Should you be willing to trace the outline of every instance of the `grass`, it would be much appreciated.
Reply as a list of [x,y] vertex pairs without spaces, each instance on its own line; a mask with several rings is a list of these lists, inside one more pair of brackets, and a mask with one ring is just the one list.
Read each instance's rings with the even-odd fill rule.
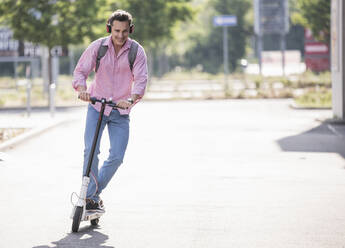
[[221,74],[219,74],[215,75],[203,72],[192,70],[194,71],[176,71],[170,72],[164,75],[163,77],[159,78],[154,78],[151,80],[157,81],[161,81],[165,80],[174,81],[193,80],[195,79],[202,80],[210,80],[219,79],[221,76],[223,79],[223,75]]
[[25,132],[27,130],[23,128],[0,128],[0,143],[10,139],[16,136]]
[[[0,107],[25,107],[27,104],[28,95],[27,92],[27,85],[18,85],[13,78],[0,78]],[[56,95],[55,102],[56,106],[63,106],[78,105],[82,104],[77,98],[76,92],[74,90],[71,85],[72,79],[70,76],[59,76],[59,83],[56,88]],[[48,91],[44,89],[43,83],[42,79],[38,78],[31,81],[31,106],[34,107],[48,106]],[[19,78],[16,82],[23,82],[24,79]]]
[[[239,98],[243,99],[250,98],[293,98],[297,106],[312,108],[328,108],[332,106],[331,81],[331,72],[314,73],[310,71],[306,71],[305,73],[285,76],[268,76],[252,75],[240,73],[229,74],[228,81],[242,81],[248,89],[250,85],[255,85],[255,89],[257,93],[255,96],[247,94],[247,88],[239,92],[226,92],[226,96],[233,98]],[[197,79],[206,80],[212,80],[220,82],[224,81],[224,75],[222,74],[213,75],[197,71],[185,72],[187,71],[180,71],[176,72],[172,72],[165,75],[156,81],[163,80],[178,82],[184,80],[193,80]],[[295,94],[297,89],[303,89],[303,94]]]
[[[254,82],[259,85],[263,83],[267,83],[282,82],[285,86],[289,87],[293,87],[300,88],[318,85],[330,87],[331,85],[331,73],[328,71],[320,73],[314,73],[310,71],[307,71],[302,74],[294,74],[286,76],[263,76],[251,74],[235,73],[229,74],[228,77],[229,80],[238,80],[245,81]],[[164,80],[178,81],[185,80],[201,79],[208,80],[217,80],[224,81],[224,73],[215,74],[211,74],[195,70],[189,71],[176,71],[170,72],[166,74],[162,77],[158,79],[154,79],[155,81]]]
[[295,103],[296,101],[297,106],[303,107],[316,108],[330,108],[332,105],[332,93],[330,89],[324,88],[320,88],[322,89],[316,89],[318,90],[312,89],[308,90],[307,92],[300,96],[295,98]]
[[[238,92],[226,92],[225,96],[229,98],[293,98],[298,106],[309,107],[331,107],[331,73],[327,72],[316,74],[308,71],[304,73],[297,75],[267,77],[237,73],[230,74],[228,78],[228,82],[240,81],[244,83],[245,89]],[[0,78],[0,107],[25,107],[27,100],[27,91],[25,85],[18,85],[13,78]],[[152,82],[157,83],[165,81],[172,81],[176,83],[180,83],[185,80],[212,80],[220,83],[224,83],[224,76],[222,73],[215,75],[202,72],[199,70],[185,71],[181,70],[168,73],[161,78],[151,78]],[[77,99],[76,94],[71,85],[72,80],[71,76],[60,75],[58,84],[56,90],[56,106],[62,106],[81,105],[83,103]],[[48,94],[44,89],[42,79],[38,78],[32,81],[31,98],[31,106],[48,106]],[[296,89],[300,89],[304,92],[296,94]],[[256,90],[258,94],[248,94]],[[19,82],[24,79],[18,79],[17,82]]]

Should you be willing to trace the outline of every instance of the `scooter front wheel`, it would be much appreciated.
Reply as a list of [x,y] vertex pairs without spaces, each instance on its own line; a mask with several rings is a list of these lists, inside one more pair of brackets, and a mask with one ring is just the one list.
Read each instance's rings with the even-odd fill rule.
[[81,220],[81,219],[83,212],[83,207],[79,206],[77,206],[75,210],[75,212],[73,218],[72,228],[72,232],[78,232],[79,227]]

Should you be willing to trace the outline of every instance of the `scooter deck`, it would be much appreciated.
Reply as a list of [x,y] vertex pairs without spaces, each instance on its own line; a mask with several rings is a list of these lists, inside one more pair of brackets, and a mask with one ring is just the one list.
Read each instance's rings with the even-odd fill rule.
[[85,214],[83,221],[88,221],[99,218],[105,213],[105,211],[93,210],[87,210],[86,209]]

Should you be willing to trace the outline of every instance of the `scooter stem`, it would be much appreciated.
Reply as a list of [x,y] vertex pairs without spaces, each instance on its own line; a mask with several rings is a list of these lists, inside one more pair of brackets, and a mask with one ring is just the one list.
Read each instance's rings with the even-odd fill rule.
[[105,108],[106,103],[106,99],[104,98],[102,98],[101,101],[101,109],[100,111],[98,120],[96,130],[94,137],[92,146],[89,158],[86,172],[84,176],[90,177],[89,176],[91,169],[93,159],[94,155],[94,153],[98,139],[100,129],[102,121]]

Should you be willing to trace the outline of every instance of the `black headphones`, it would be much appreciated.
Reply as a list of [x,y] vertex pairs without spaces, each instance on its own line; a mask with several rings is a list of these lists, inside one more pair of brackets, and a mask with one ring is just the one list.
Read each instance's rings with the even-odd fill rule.
[[[108,22],[106,25],[106,29],[108,33],[111,33],[111,26]],[[134,28],[134,24],[131,24],[129,28],[129,33],[132,33]]]

